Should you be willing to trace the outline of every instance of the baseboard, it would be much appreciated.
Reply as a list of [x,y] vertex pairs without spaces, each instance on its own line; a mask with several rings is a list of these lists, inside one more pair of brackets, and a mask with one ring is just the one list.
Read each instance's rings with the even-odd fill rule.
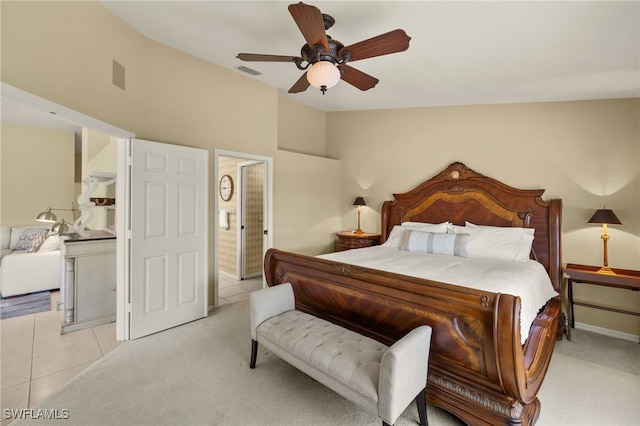
[[640,341],[640,336],[635,335],[618,331],[595,326],[588,324],[583,323],[575,322],[575,328],[600,334],[628,341],[636,342]]
[[220,270],[219,269],[218,274],[223,275],[229,278],[236,280],[240,280],[240,278],[237,274],[233,274]]

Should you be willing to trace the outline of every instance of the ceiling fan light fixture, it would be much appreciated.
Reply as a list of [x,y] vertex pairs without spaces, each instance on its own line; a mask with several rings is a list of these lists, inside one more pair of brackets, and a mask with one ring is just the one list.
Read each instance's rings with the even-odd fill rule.
[[336,65],[329,61],[324,60],[314,63],[306,74],[309,84],[321,90],[323,94],[330,88],[335,86],[339,81],[341,76],[340,71]]

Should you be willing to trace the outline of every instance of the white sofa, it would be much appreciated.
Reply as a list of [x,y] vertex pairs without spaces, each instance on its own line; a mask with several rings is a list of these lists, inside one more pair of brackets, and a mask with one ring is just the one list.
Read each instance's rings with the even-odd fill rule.
[[1,242],[0,269],[0,293],[2,297],[6,297],[54,289],[58,289],[60,285],[61,263],[61,253],[60,249],[61,237],[57,235],[47,235],[48,228],[38,227],[12,227],[0,226]]

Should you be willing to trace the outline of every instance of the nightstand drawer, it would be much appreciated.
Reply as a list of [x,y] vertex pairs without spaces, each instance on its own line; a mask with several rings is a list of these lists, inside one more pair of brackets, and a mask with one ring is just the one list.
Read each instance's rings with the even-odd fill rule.
[[368,247],[381,244],[380,243],[381,234],[369,233],[356,234],[351,231],[344,231],[336,234],[338,239],[337,246],[337,251],[340,251]]

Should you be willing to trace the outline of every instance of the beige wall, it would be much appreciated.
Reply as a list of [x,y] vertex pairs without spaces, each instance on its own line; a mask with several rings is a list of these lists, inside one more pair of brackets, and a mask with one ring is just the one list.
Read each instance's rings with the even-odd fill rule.
[[[363,230],[380,230],[380,206],[395,193],[404,192],[436,174],[454,161],[461,161],[474,170],[518,188],[546,189],[544,198],[563,198],[563,258],[565,262],[599,265],[602,261],[601,226],[586,224],[592,213],[604,205],[614,210],[624,225],[609,227],[609,263],[612,267],[640,269],[640,99],[480,106],[469,106],[376,111],[329,113],[327,120],[327,155],[342,160],[342,214],[344,227],[354,226],[355,209],[350,205],[356,195],[362,194],[369,204],[362,212]],[[640,336],[640,318],[576,307],[577,321]],[[581,285],[575,297],[640,312],[640,293]]]
[[278,149],[306,154],[320,156],[326,156],[326,113],[294,102],[284,98],[279,98],[278,103]]
[[274,159],[275,173],[274,203],[277,207],[274,217],[274,225],[276,232],[274,236],[274,246],[290,251],[312,255],[334,251],[335,232],[342,230],[340,213],[341,173],[341,161],[311,156],[285,151],[279,151]]
[[[339,171],[334,167],[327,169],[323,158],[301,155],[294,156],[305,164],[302,170],[287,161],[279,161],[278,136],[280,129],[288,131],[302,119],[308,122],[317,119],[319,112],[303,107],[299,113],[291,104],[279,115],[279,101],[276,89],[249,77],[220,67],[152,41],[140,35],[96,2],[1,2],[1,78],[3,82],[134,133],[139,138],[207,149],[209,153],[211,191],[218,187],[212,174],[215,148],[274,158],[275,193],[274,214],[274,240],[283,249],[299,248],[306,252],[313,252],[318,246],[325,247],[332,229],[324,229],[322,242],[317,240],[318,232],[305,232],[315,226],[316,215],[301,214],[296,221],[280,221],[279,217],[295,215],[297,209],[325,212],[329,207],[337,204]],[[323,187],[336,183],[333,191],[321,190],[326,198],[308,197],[309,186],[291,188],[289,177],[299,173],[306,175],[299,180],[311,185],[320,181]],[[125,91],[113,85],[111,76],[113,59],[125,67]],[[213,193],[209,198],[210,223],[217,221]],[[303,191],[304,206],[288,202],[290,198],[297,199],[297,191]],[[301,152],[309,151],[305,138],[300,138]],[[287,137],[287,148],[296,151],[295,141]],[[210,258],[210,282],[213,283],[213,249]],[[214,241],[215,226],[210,226],[210,241]],[[339,217],[335,213],[334,228],[339,228]],[[215,296],[210,288],[210,305]],[[316,152],[325,152],[323,146]]]
[[[6,123],[2,123],[0,139],[0,191],[1,197],[0,224],[6,226],[47,225],[35,221],[36,216],[49,207],[65,209],[71,209],[74,198],[74,132],[38,128]],[[72,222],[74,217],[71,211],[54,211],[57,217]]]

